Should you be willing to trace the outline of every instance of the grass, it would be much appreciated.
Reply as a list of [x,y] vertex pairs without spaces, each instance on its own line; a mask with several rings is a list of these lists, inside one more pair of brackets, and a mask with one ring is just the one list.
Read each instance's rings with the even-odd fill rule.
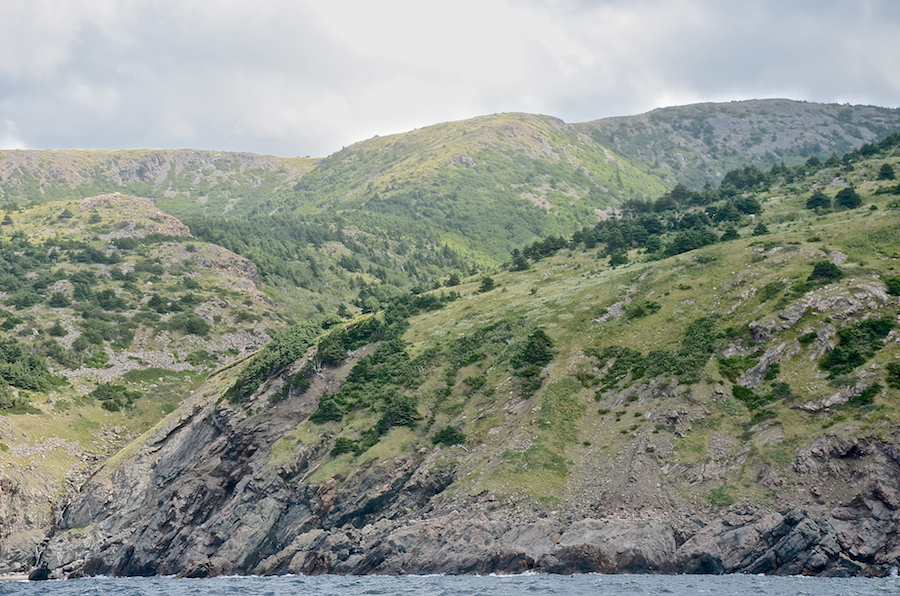
[[[372,463],[389,462],[420,448],[435,449],[430,438],[443,427],[458,428],[467,438],[466,445],[442,448],[441,459],[458,470],[457,494],[493,491],[500,499],[523,490],[531,497],[554,506],[567,498],[572,479],[594,471],[598,461],[620,455],[648,437],[672,443],[672,460],[693,469],[712,460],[711,440],[719,434],[733,441],[726,458],[746,449],[748,460],[740,475],[757,465],[788,466],[797,450],[826,430],[848,436],[887,436],[900,422],[900,389],[888,386],[886,367],[900,356],[897,342],[882,344],[847,376],[863,368],[876,372],[883,387],[864,407],[842,409],[839,415],[813,415],[790,407],[835,393],[811,354],[815,344],[798,339],[831,323],[842,329],[856,323],[830,320],[829,313],[810,313],[770,341],[754,341],[747,328],[750,321],[783,321],[780,312],[813,292],[854,294],[864,284],[878,286],[885,275],[897,276],[894,254],[900,256],[900,240],[896,234],[900,213],[888,209],[888,196],[872,195],[875,184],[859,180],[862,197],[879,210],[816,214],[804,208],[805,193],[779,188],[767,194],[763,218],[771,232],[763,237],[750,237],[750,228],[741,229],[741,238],[650,263],[633,250],[626,265],[611,269],[592,252],[565,249],[519,272],[486,268],[460,281],[461,299],[412,318],[404,336],[411,360],[433,353],[415,383],[401,390],[416,398],[420,420],[412,427],[393,428],[365,453],[325,457],[309,482],[320,482],[335,477],[348,478]],[[77,442],[83,449],[97,451],[91,438],[117,425],[134,434],[160,428],[160,417],[178,402],[165,396],[202,390],[202,399],[215,399],[234,381],[244,364],[214,375],[202,386],[204,373],[149,369],[125,375],[124,381],[147,391],[133,411],[110,413],[77,398],[84,388],[64,387],[53,394],[53,405],[34,399],[41,413],[9,416],[17,437],[24,432],[29,439],[10,444],[0,455],[7,458],[15,446],[47,435]],[[616,386],[600,387],[606,371],[589,349],[628,348],[646,359],[653,350],[679,354],[689,327],[699,319],[709,328],[701,343],[716,349],[688,378],[672,379],[671,370],[656,379],[629,374]],[[371,410],[351,411],[342,421],[318,425],[305,422],[274,443],[268,463],[274,467],[289,461],[300,449],[330,437],[357,440],[378,422],[380,403]],[[778,382],[788,382],[797,398],[776,397],[751,411],[732,395],[731,384],[769,348],[782,340],[788,345],[777,376],[755,390],[768,396]],[[512,360],[530,332],[539,327],[552,341],[556,357],[539,371],[540,389],[524,393]],[[797,292],[791,286],[806,282],[816,262],[839,254],[846,254],[843,280]],[[474,361],[449,358],[459,341],[498,324],[508,325],[509,335],[480,342],[471,350],[481,350]],[[711,505],[763,493],[730,477],[727,487],[697,487]],[[53,204],[17,216],[17,223],[38,234],[62,206]],[[599,322],[602,312],[629,299],[647,307],[641,315]],[[187,275],[180,268],[177,277],[157,276],[153,287],[182,288]],[[203,271],[196,294],[214,294],[222,281]],[[178,243],[163,243],[160,250],[180,264],[190,253]],[[228,290],[218,297],[243,309],[244,294]],[[264,321],[273,320],[269,308],[251,300],[252,311]],[[482,275],[490,275],[498,288],[482,294],[478,291]],[[896,303],[879,307],[879,316],[897,318]],[[180,357],[205,359],[195,345]],[[118,466],[138,447],[130,447],[113,461]],[[625,389],[641,388],[635,402],[628,401]],[[677,425],[666,418],[673,409],[682,412]],[[288,297],[287,290],[269,288],[270,296]],[[374,142],[374,146],[399,142],[396,138]],[[73,225],[84,219],[73,209]],[[549,200],[558,201],[563,194],[548,193]],[[375,280],[370,272],[353,279]]]
[[[831,252],[863,253],[873,246],[855,247],[856,239],[874,229],[878,251],[889,254],[900,249],[898,240],[878,231],[896,226],[897,217],[881,210],[870,216],[855,212],[827,214],[821,221],[802,207],[803,196],[783,195],[766,202],[767,215],[778,216],[766,239],[746,238],[651,263],[634,262],[612,271],[599,264],[588,254],[560,252],[525,271],[492,273],[493,278],[507,293],[473,294],[478,280],[463,281],[463,294],[471,297],[414,319],[406,337],[417,354],[488,321],[517,315],[544,326],[560,350],[545,382],[541,400],[523,407],[525,428],[535,416],[530,410],[540,404],[537,427],[555,425],[575,428],[569,418],[557,424],[552,403],[545,414],[547,396],[559,394],[576,400],[585,369],[583,348],[601,337],[602,344],[628,347],[646,354],[649,349],[677,349],[680,335],[697,313],[719,316],[718,328],[746,329],[747,322],[772,317],[794,301],[788,286],[809,276],[824,242]],[[740,441],[754,414],[736,399],[728,397],[715,400],[719,429],[697,427],[675,443],[677,460],[687,463],[701,462],[709,457],[708,439],[715,431]],[[771,383],[787,380],[800,403],[826,394],[829,390],[809,361],[806,347],[782,360],[778,377],[767,381],[759,391],[767,393]],[[810,414],[793,410],[779,400],[765,406],[776,417],[757,416],[759,423],[778,425],[787,440],[810,440]],[[597,416],[610,422],[599,429],[571,437],[597,445],[621,445],[644,431],[634,428],[630,408],[617,424],[609,416]],[[660,304],[659,311],[635,320],[594,321],[604,309],[628,293]],[[513,480],[511,469],[521,469],[528,457],[510,454],[506,467],[477,482],[470,477],[472,491],[489,486],[505,493],[526,485]],[[835,289],[859,283],[878,283],[873,275],[888,271],[888,262],[870,260],[866,268],[844,263],[845,279]],[[486,451],[502,449],[502,440],[486,433],[491,426],[516,424],[489,415],[476,430],[465,430],[475,443],[484,442]],[[752,342],[748,334],[741,339],[725,339],[725,346],[740,340],[752,349],[735,358],[733,378],[754,364]],[[542,488],[533,492],[563,496],[562,488],[545,469],[537,481]],[[783,336],[787,341],[800,337],[808,326],[820,324],[818,316],[807,315]],[[872,425],[886,425],[897,418],[896,408],[889,406],[869,415]],[[502,372],[488,367],[485,386],[508,391]],[[787,457],[778,450],[757,455],[779,463]],[[890,359],[898,350],[891,344],[875,357]],[[709,363],[702,373],[717,378],[721,371]],[[821,242],[806,243],[812,225]],[[767,288],[763,297],[755,297],[752,288]],[[479,416],[478,409],[466,408],[468,418]],[[480,399],[483,408],[501,402]],[[896,400],[894,389],[887,398]],[[612,409],[601,401],[601,409]],[[577,475],[577,466],[568,470]]]

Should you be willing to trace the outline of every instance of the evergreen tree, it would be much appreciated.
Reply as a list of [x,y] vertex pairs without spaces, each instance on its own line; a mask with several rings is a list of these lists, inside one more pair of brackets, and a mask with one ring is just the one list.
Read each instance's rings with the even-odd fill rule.
[[806,209],[827,208],[831,207],[831,199],[821,191],[815,191],[809,198],[806,203]]
[[845,209],[855,209],[862,205],[862,201],[857,192],[853,188],[848,186],[839,191],[835,197],[833,203],[834,206],[838,206]]

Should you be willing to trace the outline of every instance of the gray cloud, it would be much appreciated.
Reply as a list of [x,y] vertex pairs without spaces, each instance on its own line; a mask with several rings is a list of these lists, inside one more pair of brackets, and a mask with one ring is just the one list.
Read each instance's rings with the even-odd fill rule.
[[885,0],[818,2],[679,0],[601,1],[551,0],[522,2],[459,0],[453,4],[395,0],[381,2],[261,0],[252,5],[236,0],[132,0],[8,0],[0,5],[0,147],[64,148],[189,147],[296,155],[325,155],[355,141],[439,122],[501,111],[525,111],[551,114],[572,122],[635,113],[667,105],[777,96],[813,101],[863,103],[895,107],[900,96],[900,54],[893,49],[900,19],[900,3]]

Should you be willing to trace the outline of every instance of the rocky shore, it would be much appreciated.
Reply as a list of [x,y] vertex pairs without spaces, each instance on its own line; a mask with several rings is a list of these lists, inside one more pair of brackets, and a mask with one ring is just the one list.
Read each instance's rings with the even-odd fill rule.
[[[86,482],[78,498],[70,504],[39,557],[33,577],[59,578],[101,574],[116,575],[176,574],[192,578],[229,574],[347,574],[575,572],[632,573],[758,573],[832,576],[889,574],[900,552],[900,450],[882,441],[824,437],[801,453],[793,465],[799,479],[805,478],[815,499],[809,509],[786,500],[780,509],[740,503],[725,508],[687,503],[673,507],[640,505],[626,509],[622,502],[597,499],[588,515],[526,507],[488,493],[467,496],[447,490],[458,477],[459,469],[436,465],[442,447],[424,448],[387,461],[371,461],[364,473],[311,482],[331,447],[329,437],[298,446],[289,460],[272,460],[274,442],[316,410],[319,397],[339,384],[358,359],[359,353],[337,369],[318,376],[309,391],[273,404],[267,401],[293,369],[269,381],[249,405],[239,407],[219,402],[216,383],[210,382],[131,453],[115,458]],[[857,495],[841,502],[836,486],[855,486]],[[642,464],[632,460],[632,478]]]

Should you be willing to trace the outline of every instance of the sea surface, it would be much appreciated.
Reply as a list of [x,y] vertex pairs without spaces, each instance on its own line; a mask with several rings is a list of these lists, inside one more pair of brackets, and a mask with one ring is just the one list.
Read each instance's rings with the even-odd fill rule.
[[0,595],[107,596],[308,596],[392,595],[455,596],[530,596],[553,595],[568,596],[655,595],[696,596],[700,595],[835,596],[900,595],[900,578],[822,578],[733,575],[725,576],[607,575],[590,574],[567,576],[526,574],[493,576],[334,576],[224,577],[207,579],[145,578],[94,578],[64,581],[32,582],[0,582]]

